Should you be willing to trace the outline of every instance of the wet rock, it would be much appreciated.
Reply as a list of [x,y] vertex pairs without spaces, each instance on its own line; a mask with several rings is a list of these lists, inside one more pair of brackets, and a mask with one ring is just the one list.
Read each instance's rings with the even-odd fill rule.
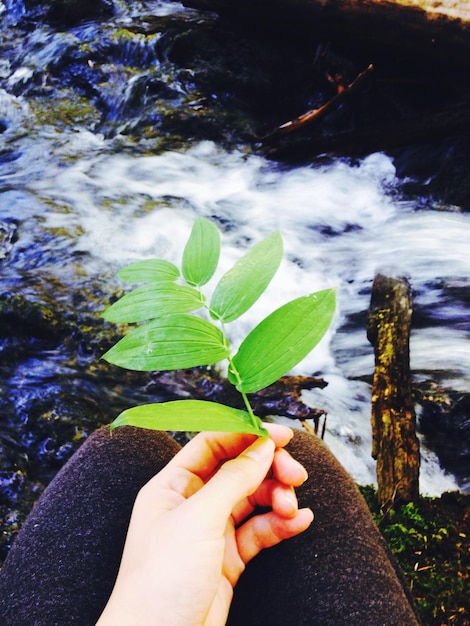
[[18,295],[0,297],[0,337],[29,337],[52,340],[56,340],[64,336],[68,329],[68,325],[58,313],[39,303],[29,301],[23,297]]
[[[46,13],[48,21],[57,26],[64,26],[69,27],[86,20],[105,18],[113,15],[114,12],[112,0],[52,0],[48,3],[48,8]],[[33,8],[45,4],[36,0],[26,0],[25,5],[29,8]]]
[[[0,431],[0,564],[6,556],[23,522],[37,499],[58,470],[70,457],[93,430],[110,421],[105,398],[101,399],[98,390],[87,388],[86,381],[77,389],[77,381],[56,383],[51,381],[48,388],[23,381],[24,386],[11,401],[2,397],[2,390],[0,386],[0,410],[2,417]],[[55,379],[61,376],[57,372]]]
[[442,467],[456,476],[462,489],[467,492],[470,487],[470,394],[459,394],[455,392],[446,392],[431,383],[426,390],[421,390],[420,397],[418,401],[421,407],[419,422],[420,430],[424,436],[426,444],[437,454]]
[[22,435],[19,443],[27,450],[28,460],[27,470],[30,476],[39,477],[47,482],[88,436],[94,430],[110,420],[102,404],[83,388],[83,395],[65,386],[59,391],[53,388],[49,392],[45,392],[41,395],[31,394],[18,408],[19,416],[22,422]]

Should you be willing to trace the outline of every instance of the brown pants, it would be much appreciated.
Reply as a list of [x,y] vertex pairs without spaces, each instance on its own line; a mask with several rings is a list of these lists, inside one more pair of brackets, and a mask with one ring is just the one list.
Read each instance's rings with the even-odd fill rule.
[[[131,511],[137,492],[180,448],[167,433],[124,427],[116,430],[111,439],[107,428],[99,430],[89,438],[52,481],[33,510],[18,537],[0,573],[0,623],[4,626],[92,626],[98,618],[110,594],[116,577]],[[315,520],[308,531],[260,554],[248,566],[237,585],[228,624],[244,626],[412,626],[418,624],[414,608],[393,559],[376,528],[367,508],[354,483],[320,440],[298,430],[288,449],[307,469],[310,478],[298,491],[300,503],[315,510]]]

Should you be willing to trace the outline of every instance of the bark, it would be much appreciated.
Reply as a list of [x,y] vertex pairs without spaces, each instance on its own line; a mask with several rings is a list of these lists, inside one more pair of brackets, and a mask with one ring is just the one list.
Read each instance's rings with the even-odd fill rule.
[[470,7],[467,0],[236,0],[183,0],[186,5],[215,12],[242,20],[247,27],[275,29],[284,33],[293,32],[298,36],[302,34],[323,39],[334,37],[353,40],[357,46],[374,45],[383,50],[386,48],[400,54],[415,50],[419,51],[420,56],[444,59],[448,62],[470,64]]
[[419,496],[419,468],[420,464],[419,445],[416,433],[416,418],[412,399],[409,354],[409,339],[412,311],[412,306],[409,283],[404,279],[388,277],[379,274],[374,278],[369,314],[368,339],[374,345],[375,357],[375,365],[372,394],[372,432],[373,442],[372,455],[377,461],[378,500],[383,507],[392,506],[396,502],[405,502],[416,501]]

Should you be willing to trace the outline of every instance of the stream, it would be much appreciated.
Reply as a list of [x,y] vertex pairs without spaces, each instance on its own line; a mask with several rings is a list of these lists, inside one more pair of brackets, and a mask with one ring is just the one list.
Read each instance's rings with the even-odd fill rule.
[[[430,146],[423,152],[412,146],[398,154],[375,153],[358,157],[314,157],[301,164],[278,163],[261,150],[257,136],[323,100],[330,86],[301,80],[309,71],[298,62],[289,77],[274,74],[281,71],[269,57],[308,56],[290,40],[283,46],[268,37],[264,45],[249,33],[245,37],[212,14],[204,14],[170,1],[95,3],[96,15],[66,19],[59,10],[46,12],[44,3],[0,0],[0,299],[7,303],[7,330],[0,328],[0,500],[6,527],[17,528],[27,507],[87,434],[145,396],[145,376],[121,372],[99,360],[116,330],[103,323],[99,313],[124,290],[115,273],[130,261],[159,256],[177,263],[195,217],[212,219],[222,232],[221,271],[229,268],[246,249],[278,228],[286,246],[283,263],[264,297],[228,331],[235,346],[260,318],[289,299],[330,286],[338,287],[338,310],[332,327],[319,346],[294,370],[297,374],[323,376],[328,387],[303,393],[306,402],[327,411],[325,441],[359,484],[375,483],[375,463],[371,457],[370,409],[374,352],[365,335],[372,280],[378,271],[408,277],[413,291],[414,315],[410,350],[422,454],[420,492],[436,496],[447,490],[470,491],[470,215],[464,194],[456,198],[434,193],[433,180],[448,188],[449,158],[461,167],[460,139]],[[65,330],[58,330],[35,310],[28,329],[14,307],[19,301],[59,312]],[[222,50],[223,65],[212,67],[208,61]],[[72,405],[83,418],[79,424],[68,417]],[[432,407],[422,399],[432,396]]]

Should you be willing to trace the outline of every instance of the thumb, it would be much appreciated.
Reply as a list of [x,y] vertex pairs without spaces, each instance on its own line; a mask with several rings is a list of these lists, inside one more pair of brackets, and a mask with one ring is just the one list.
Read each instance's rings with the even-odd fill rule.
[[194,497],[201,506],[210,506],[211,516],[212,518],[225,524],[233,509],[240,501],[253,493],[263,481],[267,474],[274,458],[275,444],[271,438],[259,438],[239,455],[239,456],[224,463],[218,471]]

